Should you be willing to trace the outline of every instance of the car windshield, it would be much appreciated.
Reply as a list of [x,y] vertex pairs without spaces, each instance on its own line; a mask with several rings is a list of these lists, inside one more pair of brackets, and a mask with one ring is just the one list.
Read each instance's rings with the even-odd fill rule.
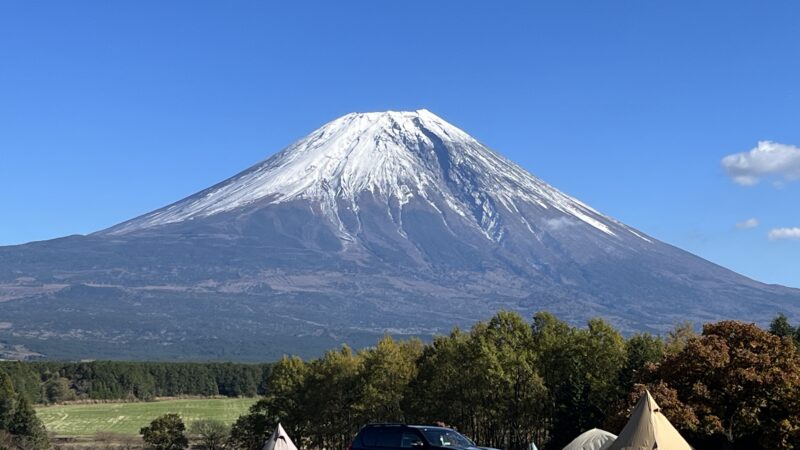
[[429,428],[431,429],[422,429],[422,431],[428,441],[434,446],[451,447],[471,447],[475,445],[468,439],[459,433],[453,430]]

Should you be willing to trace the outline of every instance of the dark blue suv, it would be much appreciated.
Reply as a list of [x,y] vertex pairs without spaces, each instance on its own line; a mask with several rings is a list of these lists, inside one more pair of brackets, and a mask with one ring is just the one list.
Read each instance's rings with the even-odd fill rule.
[[435,450],[479,450],[490,450],[483,447],[479,447],[469,439],[452,429],[443,427],[399,424],[371,424],[362,428],[353,440],[349,450],[400,450],[404,449]]

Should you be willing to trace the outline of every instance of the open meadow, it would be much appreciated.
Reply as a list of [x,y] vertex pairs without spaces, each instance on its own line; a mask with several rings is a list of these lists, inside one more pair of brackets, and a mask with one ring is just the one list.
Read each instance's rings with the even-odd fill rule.
[[60,436],[87,436],[99,433],[109,433],[129,435],[138,435],[140,428],[149,424],[155,418],[166,413],[178,413],[188,427],[191,422],[200,419],[215,419],[231,424],[255,402],[256,398],[212,398],[210,399],[176,399],[147,402],[73,404],[38,407],[36,411],[48,430]]

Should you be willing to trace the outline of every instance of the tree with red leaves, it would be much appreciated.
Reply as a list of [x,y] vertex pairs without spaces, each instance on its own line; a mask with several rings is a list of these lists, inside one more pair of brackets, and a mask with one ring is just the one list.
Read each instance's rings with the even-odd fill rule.
[[[701,336],[690,338],[682,350],[665,356],[660,363],[648,365],[639,379],[644,385],[637,385],[629,398],[629,405],[633,404],[646,384],[661,406],[663,412],[696,448],[732,449],[747,448],[800,449],[800,360],[791,337],[779,337],[763,330],[756,325],[733,321],[724,321],[705,325]],[[625,408],[621,408],[617,418],[624,413]]]

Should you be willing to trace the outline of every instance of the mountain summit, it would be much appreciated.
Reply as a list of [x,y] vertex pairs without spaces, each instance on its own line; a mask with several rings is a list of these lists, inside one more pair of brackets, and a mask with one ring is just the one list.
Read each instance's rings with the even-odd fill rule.
[[466,326],[503,308],[529,315],[545,309],[575,323],[600,315],[627,331],[663,331],[681,320],[705,321],[726,318],[768,322],[778,311],[800,314],[800,291],[756,282],[671,246],[604,215],[542,181],[431,112],[422,110],[409,112],[352,113],[334,120],[278,153],[227,180],[173,204],[96,233],[0,249],[0,340],[52,357],[153,357],[200,359],[265,359],[285,353],[312,355],[338,344],[367,345],[384,333],[425,336],[446,332],[455,325]]
[[[412,112],[351,113],[330,122],[276,155],[217,185],[179,202],[108,230],[109,234],[120,234],[166,224],[205,217],[254,204],[275,204],[304,199],[319,205],[326,218],[345,228],[340,218],[340,207],[357,212],[360,196],[367,192],[376,199],[402,208],[412,197],[433,204],[443,201],[444,207],[469,220],[492,240],[502,237],[502,224],[498,222],[499,209],[518,212],[517,202],[534,203],[546,209],[552,208],[609,234],[620,225],[578,201],[558,191],[486,147],[464,132],[425,109]],[[525,217],[517,217],[523,223],[529,223]]]

